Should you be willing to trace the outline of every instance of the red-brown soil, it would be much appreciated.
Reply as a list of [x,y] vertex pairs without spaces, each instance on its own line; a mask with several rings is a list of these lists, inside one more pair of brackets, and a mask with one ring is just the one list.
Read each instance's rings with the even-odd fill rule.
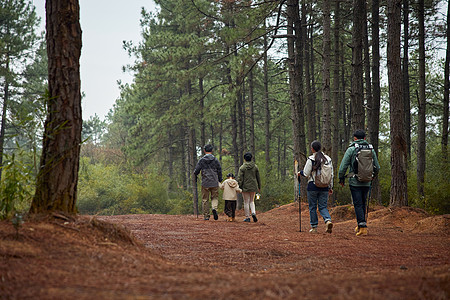
[[43,221],[27,220],[20,229],[18,238],[11,222],[0,221],[0,299],[450,299],[450,254],[449,215],[431,216],[420,210],[411,208],[391,209],[378,207],[369,214],[369,236],[356,237],[354,233],[355,221],[351,206],[341,206],[331,210],[334,226],[332,234],[325,234],[323,222],[319,224],[320,234],[309,234],[309,217],[306,205],[302,208],[301,223],[303,231],[299,232],[298,204],[289,204],[259,215],[258,223],[243,223],[241,211],[236,223],[226,223],[223,214],[217,220],[204,221],[193,216],[149,215],[130,215],[103,217],[79,216],[73,219],[58,214]]

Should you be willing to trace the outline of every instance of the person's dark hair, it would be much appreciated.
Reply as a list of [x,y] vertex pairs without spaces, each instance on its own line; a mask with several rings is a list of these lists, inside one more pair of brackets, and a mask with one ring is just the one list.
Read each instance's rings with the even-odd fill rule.
[[248,152],[244,154],[244,160],[249,162],[251,161],[253,156],[252,155],[250,152]]
[[227,178],[232,177],[230,178],[235,178],[234,174],[232,173],[228,173],[227,176]]
[[213,146],[210,144],[208,144],[204,146],[204,151],[207,152],[212,152],[213,150]]
[[321,165],[322,163],[326,163],[327,161],[327,160],[324,155],[320,150],[321,150],[321,143],[318,141],[316,140],[311,143],[311,148],[315,150],[313,151],[316,151],[315,158],[315,162],[313,165],[313,170],[317,170]]
[[359,129],[355,131],[353,135],[355,137],[358,139],[364,139],[366,135],[365,131],[360,129]]

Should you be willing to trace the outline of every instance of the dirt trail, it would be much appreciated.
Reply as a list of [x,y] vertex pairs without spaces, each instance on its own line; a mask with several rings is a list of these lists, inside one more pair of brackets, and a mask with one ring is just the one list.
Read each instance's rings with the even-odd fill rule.
[[[334,222],[333,234],[326,234],[324,223],[319,225],[319,234],[308,234],[309,219],[306,207],[302,208],[302,232],[299,232],[298,206],[290,204],[259,215],[258,223],[244,223],[239,215],[236,223],[227,223],[223,215],[217,220],[204,221],[193,216],[137,215],[98,217],[81,216],[75,220],[54,219],[47,222],[26,222],[21,229],[19,240],[15,238],[13,226],[5,222],[0,222],[0,299],[184,299],[281,299],[420,299],[450,299],[450,254],[449,215],[431,217],[420,210],[408,208],[392,210],[381,208],[369,213],[369,236],[356,237],[353,231],[355,224],[352,208],[344,205],[330,211]],[[137,239],[125,239],[127,230]],[[111,225],[102,221],[112,222],[117,225]]]

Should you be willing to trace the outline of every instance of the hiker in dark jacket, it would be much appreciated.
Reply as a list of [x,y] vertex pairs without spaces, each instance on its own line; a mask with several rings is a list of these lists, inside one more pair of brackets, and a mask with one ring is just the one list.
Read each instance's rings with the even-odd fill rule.
[[[340,165],[338,174],[340,186],[345,186],[346,171],[349,167],[349,174],[354,174],[349,179],[349,184],[356,216],[357,222],[357,226],[355,230],[357,236],[366,235],[368,234],[366,218],[366,204],[368,193],[371,187],[371,182],[362,182],[358,180],[357,176],[354,176],[355,172],[354,168],[356,157],[357,147],[364,145],[369,147],[369,144],[366,140],[366,133],[362,130],[355,130],[353,137],[353,141],[345,153]],[[372,148],[373,170],[373,177],[375,177],[379,171],[380,167],[375,151]]]
[[209,203],[209,198],[211,197],[212,212],[215,220],[219,219],[218,218],[217,210],[218,204],[218,194],[219,184],[222,180],[222,171],[220,163],[214,156],[212,153],[213,149],[213,145],[207,144],[204,148],[205,155],[199,160],[194,170],[195,177],[201,172],[202,174],[202,209],[204,217],[204,220],[209,220],[210,216]]
[[239,186],[242,190],[242,194],[244,201],[244,207],[245,217],[244,222],[250,222],[250,210],[254,222],[257,222],[255,203],[254,202],[255,194],[260,192],[261,186],[260,176],[258,167],[256,165],[252,160],[252,154],[248,152],[244,154],[244,159],[245,161],[239,170],[238,176],[238,180]]

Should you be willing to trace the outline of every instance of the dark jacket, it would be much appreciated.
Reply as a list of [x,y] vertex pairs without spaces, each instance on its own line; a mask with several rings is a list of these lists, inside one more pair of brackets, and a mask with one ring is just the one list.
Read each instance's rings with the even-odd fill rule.
[[259,170],[255,163],[253,161],[249,162],[244,162],[244,164],[240,167],[237,180],[239,184],[239,186],[242,190],[244,192],[257,192],[261,188],[261,184]]
[[194,170],[195,177],[201,172],[202,174],[202,186],[207,188],[212,187],[218,187],[220,182],[222,181],[222,171],[221,166],[218,160],[211,154],[206,154],[199,160]]
[[[338,175],[340,182],[344,182],[346,177],[346,172],[348,168],[350,173],[354,173],[353,165],[355,161],[356,153],[356,149],[355,144],[364,145],[370,145],[367,141],[363,139],[359,139],[352,142],[349,147],[346,151],[340,165]],[[351,177],[349,180],[349,185],[358,187],[365,186],[370,186],[372,182],[361,182],[355,177]],[[376,155],[374,150],[372,148],[372,153],[374,172],[375,176],[379,172],[380,166]]]

